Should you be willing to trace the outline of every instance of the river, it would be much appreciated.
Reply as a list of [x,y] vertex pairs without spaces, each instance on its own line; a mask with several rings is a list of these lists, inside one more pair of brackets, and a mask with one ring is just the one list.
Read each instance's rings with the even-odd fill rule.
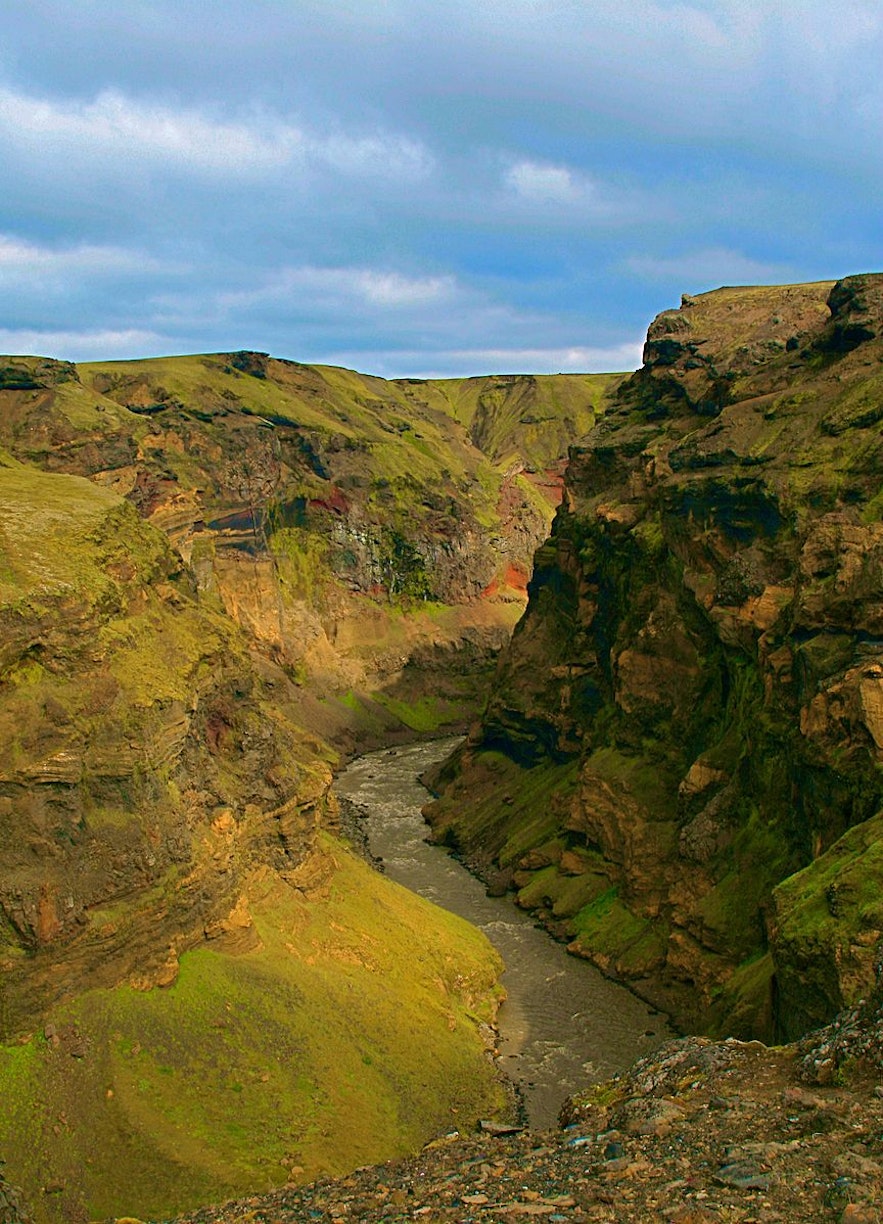
[[664,1017],[586,962],[570,955],[507,897],[487,897],[484,886],[444,849],[425,841],[428,830],[420,812],[428,793],[418,780],[420,773],[449,754],[459,741],[451,739],[374,752],[354,760],[335,780],[337,795],[358,805],[371,854],[380,859],[389,877],[478,926],[501,953],[506,967],[502,982],[508,995],[498,1015],[500,1067],[514,1083],[530,1126],[540,1129],[554,1126],[564,1097],[591,1082],[606,1079],[674,1035]]

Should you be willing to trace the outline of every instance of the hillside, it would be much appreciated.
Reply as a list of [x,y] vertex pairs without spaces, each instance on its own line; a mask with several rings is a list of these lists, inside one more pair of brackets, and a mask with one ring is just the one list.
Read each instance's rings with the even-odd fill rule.
[[879,839],[883,802],[883,433],[883,276],[856,276],[834,284],[716,290],[659,316],[649,330],[642,369],[620,386],[615,402],[589,436],[572,448],[562,509],[535,560],[528,610],[500,667],[484,717],[460,755],[436,779],[444,796],[428,810],[437,837],[455,846],[498,888],[508,887],[577,953],[622,977],[692,1030],[792,1039],[862,996],[872,979],[875,947],[883,932]]
[[191,576],[164,537],[115,494],[80,477],[36,471],[0,455],[2,682],[0,686],[0,1023],[0,1149],[11,1176],[24,1187],[40,1221],[70,1221],[114,1214],[132,1206],[158,1213],[286,1180],[295,1165],[307,1176],[414,1149],[445,1122],[452,1104],[467,1116],[494,1112],[505,1102],[485,1052],[482,1023],[493,1019],[500,960],[478,933],[391,884],[357,860],[336,839],[329,750],[297,721],[296,691],[282,668],[259,656],[236,623],[200,600]]
[[403,723],[410,733],[461,724],[476,707],[476,691],[524,606],[534,550],[546,534],[560,496],[567,444],[590,428],[622,376],[561,375],[390,382],[342,369],[306,366],[253,353],[72,366],[41,359],[7,359],[0,364],[0,443],[24,463],[83,476],[121,495],[164,532],[194,573],[203,600],[214,599],[300,684],[305,713],[316,732],[349,747],[355,740],[377,742]]
[[[479,933],[372,872],[339,841],[336,803],[329,789],[338,746],[461,723],[481,698],[476,688],[524,602],[534,536],[544,533],[560,493],[560,434],[589,425],[611,379],[469,380],[454,384],[390,384],[346,371],[309,368],[250,354],[78,367],[37,357],[0,360],[0,1061],[0,1149],[10,1180],[22,1186],[40,1224],[93,1219],[130,1211],[156,1215],[413,1151],[448,1125],[453,1110],[464,1122],[508,1107],[486,1045],[499,999],[500,959]],[[481,433],[488,457],[469,439]]]

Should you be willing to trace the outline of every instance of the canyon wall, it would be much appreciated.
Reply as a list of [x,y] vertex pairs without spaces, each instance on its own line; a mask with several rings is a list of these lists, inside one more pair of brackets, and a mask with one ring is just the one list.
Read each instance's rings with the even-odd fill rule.
[[81,367],[41,358],[0,359],[0,1097],[0,1152],[42,1224],[125,1214],[164,1216],[194,1205],[409,1152],[451,1125],[494,1114],[507,1100],[486,1049],[499,996],[500,959],[479,933],[387,881],[351,855],[339,838],[330,778],[341,748],[463,723],[478,702],[477,689],[525,602],[532,552],[561,496],[564,438],[590,424],[616,378],[507,379],[405,384],[237,354]]
[[397,728],[408,734],[464,724],[497,652],[523,609],[534,550],[546,535],[560,497],[567,444],[592,426],[620,376],[512,377],[392,382],[335,368],[306,366],[253,353],[79,365],[38,359],[6,359],[0,368],[0,441],[17,459],[48,471],[79,474],[122,496],[165,534],[192,571],[202,600],[226,611],[299,686],[304,714],[316,732],[346,748],[383,739]]
[[500,890],[508,887],[576,952],[625,979],[691,1029],[792,1038],[858,998],[873,980],[874,948],[883,931],[879,837],[883,791],[883,275],[808,285],[717,290],[659,315],[649,330],[642,369],[622,384],[615,403],[586,439],[572,448],[564,498],[550,538],[537,553],[527,612],[498,671],[486,710],[461,753],[434,780],[443,797],[428,810],[437,837],[455,846]]

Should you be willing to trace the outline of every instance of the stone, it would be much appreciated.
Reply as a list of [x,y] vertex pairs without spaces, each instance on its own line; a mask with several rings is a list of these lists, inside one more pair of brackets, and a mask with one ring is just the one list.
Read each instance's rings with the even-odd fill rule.
[[735,1163],[725,1165],[720,1168],[715,1175],[715,1181],[722,1185],[744,1190],[765,1190],[769,1189],[771,1182],[770,1176],[753,1163],[748,1161],[740,1161]]

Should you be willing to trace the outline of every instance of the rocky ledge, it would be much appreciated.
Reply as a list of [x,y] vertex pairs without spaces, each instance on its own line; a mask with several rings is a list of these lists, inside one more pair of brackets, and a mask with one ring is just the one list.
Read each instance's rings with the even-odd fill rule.
[[357,1170],[352,1175],[206,1209],[180,1218],[175,1224],[239,1224],[272,1221],[276,1224],[417,1221],[457,1224],[539,1218],[558,1224],[581,1221],[668,1221],[672,1224],[729,1224],[768,1221],[829,1221],[844,1224],[877,1224],[883,1188],[883,1088],[881,1082],[883,987],[866,1001],[799,1044],[771,1049],[757,1041],[682,1039],[663,1047],[617,1078],[565,1103],[559,1132],[450,1134],[434,1141],[415,1158]]
[[691,1032],[795,1040],[862,996],[873,979],[874,947],[882,932],[880,837],[883,800],[883,535],[880,473],[883,468],[883,275],[867,275],[824,284],[723,289],[685,300],[651,325],[642,369],[624,383],[604,418],[571,453],[565,493],[550,539],[536,555],[528,607],[500,667],[481,723],[458,758],[435,781],[443,796],[428,814],[439,838],[454,846],[498,888],[508,888],[575,952],[624,979]]

